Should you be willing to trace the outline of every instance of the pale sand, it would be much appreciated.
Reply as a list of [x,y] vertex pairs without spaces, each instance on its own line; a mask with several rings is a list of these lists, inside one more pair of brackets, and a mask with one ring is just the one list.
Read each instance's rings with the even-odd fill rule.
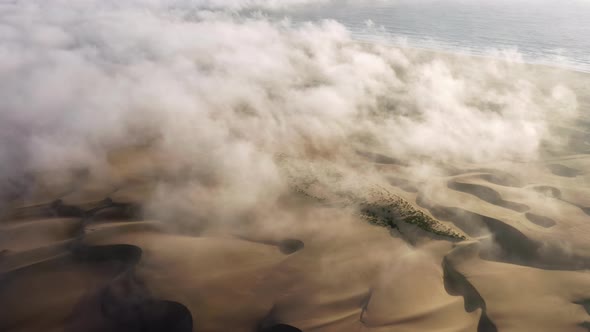
[[[399,224],[400,232],[372,225],[348,207],[343,209],[337,193],[318,185],[307,188],[303,199],[299,192],[285,198],[286,210],[293,209],[298,222],[277,220],[277,227],[260,230],[255,222],[196,230],[148,218],[140,210],[157,188],[157,182],[170,176],[166,170],[166,159],[143,147],[114,152],[108,179],[85,178],[76,183],[51,187],[51,174],[38,175],[37,187],[25,201],[13,201],[0,226],[0,331],[188,331],[191,325],[194,331],[256,331],[282,322],[306,331],[587,331],[590,326],[590,301],[590,153],[590,147],[575,139],[568,150],[557,154],[551,151],[538,162],[526,164],[516,162],[446,165],[455,171],[422,181],[415,178],[413,166],[370,153],[359,153],[357,163],[378,170],[384,180],[378,187],[403,199],[468,238],[462,241],[430,235],[412,225]],[[580,123],[568,129],[590,135],[589,129]],[[588,110],[588,100],[580,99],[581,110]],[[588,120],[584,113],[579,120]]]

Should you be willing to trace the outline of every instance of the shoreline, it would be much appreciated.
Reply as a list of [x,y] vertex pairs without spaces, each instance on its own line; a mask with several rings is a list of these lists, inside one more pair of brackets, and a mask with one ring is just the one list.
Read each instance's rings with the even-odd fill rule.
[[472,49],[457,49],[453,50],[449,48],[438,48],[409,44],[405,45],[398,43],[393,39],[372,40],[357,38],[354,32],[345,26],[351,33],[351,36],[353,40],[359,43],[369,45],[378,45],[416,51],[421,51],[430,52],[434,54],[440,54],[446,56],[464,56],[487,60],[510,61],[508,59],[492,55],[494,51],[501,55],[504,52],[514,52],[519,55],[523,56],[522,61],[518,60],[511,60],[515,63],[532,66],[537,66],[552,70],[563,70],[581,74],[590,74],[590,63],[587,69],[581,68],[577,66],[560,65],[555,63],[540,61],[528,61],[524,57],[525,55],[516,48],[512,49],[508,48],[504,49],[492,49],[479,51]]

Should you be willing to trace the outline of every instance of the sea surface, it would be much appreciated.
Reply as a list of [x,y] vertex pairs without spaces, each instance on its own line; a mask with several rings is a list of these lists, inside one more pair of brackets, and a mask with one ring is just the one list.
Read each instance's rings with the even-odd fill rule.
[[590,0],[564,0],[560,1],[536,0],[386,0],[342,0],[320,5],[309,5],[293,8],[286,12],[274,14],[289,16],[294,22],[315,21],[326,19],[334,19],[349,28],[358,40],[386,42],[397,45],[487,56],[502,54],[515,54],[526,62],[546,64],[565,67],[581,71],[590,72]]

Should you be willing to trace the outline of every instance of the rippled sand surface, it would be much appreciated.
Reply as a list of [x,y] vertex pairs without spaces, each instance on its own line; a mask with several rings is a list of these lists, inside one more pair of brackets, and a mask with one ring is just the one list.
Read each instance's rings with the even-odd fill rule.
[[[547,143],[537,161],[502,160],[482,163],[400,160],[382,151],[358,150],[346,157],[357,173],[341,170],[336,156],[291,157],[287,154],[275,156],[290,189],[269,206],[261,206],[256,215],[243,214],[242,219],[231,222],[202,218],[200,223],[190,222],[205,206],[190,206],[192,191],[175,191],[186,178],[182,170],[169,171],[171,160],[147,144],[112,150],[101,176],[71,169],[70,182],[56,182],[52,172],[29,174],[26,194],[16,191],[9,194],[0,224],[0,331],[297,331],[287,325],[306,331],[586,331],[590,325],[590,153],[590,117],[583,111],[574,120],[550,122],[564,143],[559,150]],[[580,110],[589,109],[588,76],[537,67],[542,78],[567,77],[577,95]],[[169,196],[176,199],[164,209],[156,202]],[[213,194],[218,183],[207,184]],[[461,62],[461,57],[446,60]]]

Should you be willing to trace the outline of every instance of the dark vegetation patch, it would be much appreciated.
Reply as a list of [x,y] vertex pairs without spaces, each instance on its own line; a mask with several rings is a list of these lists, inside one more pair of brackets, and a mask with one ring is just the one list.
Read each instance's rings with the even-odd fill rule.
[[392,201],[387,203],[375,204],[366,203],[362,204],[360,209],[361,215],[370,222],[376,225],[387,227],[387,228],[399,230],[399,223],[405,223],[414,225],[426,232],[456,240],[466,240],[465,236],[457,232],[443,224],[437,221],[423,212],[414,208],[408,203],[404,201]]

